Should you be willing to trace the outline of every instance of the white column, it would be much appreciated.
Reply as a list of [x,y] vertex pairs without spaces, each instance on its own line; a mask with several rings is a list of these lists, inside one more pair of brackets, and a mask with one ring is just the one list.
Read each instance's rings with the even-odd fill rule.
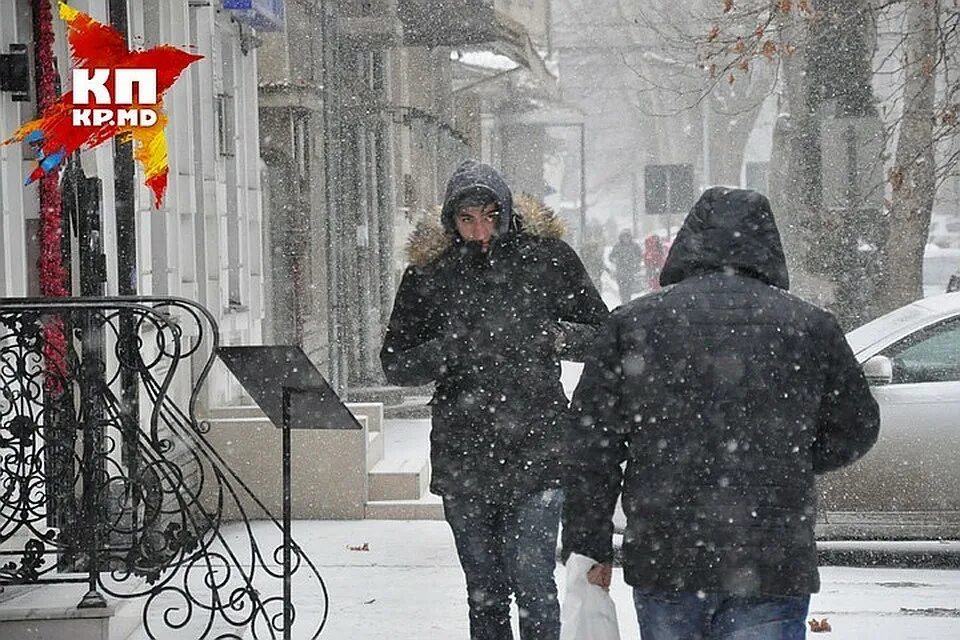
[[[0,146],[0,230],[3,240],[0,244],[0,293],[5,296],[27,296],[27,260],[26,243],[34,241],[26,237],[25,222],[27,217],[38,218],[36,192],[36,186],[24,188],[24,180],[31,170],[30,160],[24,157],[24,146],[19,144]],[[31,44],[33,39],[29,29],[29,2],[25,0],[16,0],[12,2],[0,2],[0,49],[7,52],[11,43]],[[5,139],[33,115],[34,102],[13,102],[10,93],[0,93],[0,139]]]

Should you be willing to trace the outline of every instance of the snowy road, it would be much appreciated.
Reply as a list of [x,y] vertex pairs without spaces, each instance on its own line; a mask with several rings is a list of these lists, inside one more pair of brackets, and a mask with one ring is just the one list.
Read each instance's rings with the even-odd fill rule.
[[[411,640],[468,638],[464,584],[448,529],[444,522],[392,522],[386,521],[330,522],[295,522],[293,533],[319,567],[331,596],[329,622],[321,638],[350,638],[354,640]],[[960,570],[864,569],[825,566],[822,570],[823,590],[813,598],[810,617],[829,619],[833,632],[821,636],[830,640],[876,639],[925,640],[960,638]],[[616,571],[612,593],[619,608],[622,640],[634,640],[639,637],[631,604],[631,592]],[[565,569],[558,565],[557,577],[562,593]],[[366,542],[370,551],[350,551]]]

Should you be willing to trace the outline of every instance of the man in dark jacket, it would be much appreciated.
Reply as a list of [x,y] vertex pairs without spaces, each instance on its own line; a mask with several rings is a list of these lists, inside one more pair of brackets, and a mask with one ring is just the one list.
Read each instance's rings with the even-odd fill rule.
[[529,204],[520,215],[501,175],[486,165],[465,161],[449,181],[439,228],[418,229],[409,248],[413,262],[403,275],[380,357],[389,383],[415,386],[436,380],[431,437],[432,491],[443,497],[446,518],[453,531],[468,590],[471,637],[475,640],[511,639],[509,600],[512,592],[521,613],[520,627],[523,640],[559,638],[559,611],[554,580],[556,540],[561,507],[562,437],[561,416],[568,409],[560,378],[560,358],[575,359],[595,337],[608,312],[574,251],[557,237],[562,225],[548,212]]
[[569,431],[563,552],[587,555],[598,563],[588,576],[595,584],[609,584],[612,549],[612,515],[620,492],[628,522],[623,541],[624,579],[632,585],[643,640],[712,638],[802,638],[810,594],[820,589],[815,542],[816,496],[813,476],[854,462],[874,444],[879,430],[878,406],[834,316],[787,293],[788,275],[779,235],[767,198],[750,191],[715,188],[706,191],[692,210],[671,249],[660,278],[664,289],[619,308],[611,317],[588,362],[575,394]]

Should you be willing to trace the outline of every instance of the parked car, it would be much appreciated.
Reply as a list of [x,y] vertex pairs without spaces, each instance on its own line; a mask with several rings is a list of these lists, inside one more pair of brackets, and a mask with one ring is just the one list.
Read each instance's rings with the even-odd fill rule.
[[921,299],[849,332],[847,339],[865,371],[881,410],[881,429],[877,444],[862,460],[848,468],[822,477],[818,487],[820,492],[818,534],[819,538],[960,539],[960,292]]

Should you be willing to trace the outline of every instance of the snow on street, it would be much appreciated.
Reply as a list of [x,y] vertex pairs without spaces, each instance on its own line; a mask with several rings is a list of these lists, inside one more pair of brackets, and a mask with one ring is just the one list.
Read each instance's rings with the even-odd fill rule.
[[[385,640],[464,639],[468,638],[465,587],[449,530],[445,522],[363,521],[295,521],[293,534],[317,565],[330,593],[329,620],[321,638],[349,638],[353,640]],[[822,567],[823,590],[812,599],[810,617],[828,619],[833,631],[828,635],[808,634],[829,640],[894,639],[935,640],[960,637],[960,570],[931,570]],[[623,640],[639,638],[629,588],[616,570],[612,593],[618,609]],[[558,564],[556,575],[562,599],[565,568]],[[369,551],[353,551],[349,547],[361,547],[366,542]]]

